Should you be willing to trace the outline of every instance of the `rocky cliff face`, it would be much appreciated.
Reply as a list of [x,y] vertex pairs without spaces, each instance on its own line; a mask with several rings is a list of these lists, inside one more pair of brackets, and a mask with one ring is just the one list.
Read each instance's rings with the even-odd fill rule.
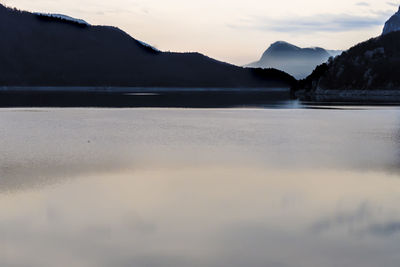
[[399,6],[399,11],[392,16],[385,24],[382,35],[383,35],[387,34],[391,32],[398,31],[400,30],[400,8]]

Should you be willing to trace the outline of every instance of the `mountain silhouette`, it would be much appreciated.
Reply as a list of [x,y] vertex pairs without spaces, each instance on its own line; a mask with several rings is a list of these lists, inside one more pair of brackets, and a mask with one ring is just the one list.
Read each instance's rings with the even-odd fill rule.
[[326,62],[331,56],[335,56],[342,51],[331,51],[331,53],[324,49],[319,47],[309,48],[301,48],[292,44],[283,41],[279,41],[272,44],[264,53],[259,61],[247,65],[247,67],[274,68],[279,69],[288,73],[299,79],[307,77],[312,72],[316,66]]
[[179,53],[161,52],[142,42],[135,39],[116,27],[104,26],[91,26],[82,20],[74,19],[64,15],[35,14],[10,8],[0,5],[0,35],[2,40],[0,44],[0,86],[89,86],[164,87],[263,87],[288,86],[294,82],[294,78],[283,72],[272,69],[264,70],[258,69],[248,69],[217,61],[198,53]]

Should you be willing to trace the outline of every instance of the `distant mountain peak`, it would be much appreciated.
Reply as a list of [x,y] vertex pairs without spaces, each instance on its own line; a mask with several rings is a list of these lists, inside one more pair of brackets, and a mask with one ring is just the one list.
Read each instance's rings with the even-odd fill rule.
[[260,60],[247,65],[247,67],[266,68],[276,68],[284,71],[299,79],[305,78],[313,71],[316,66],[325,62],[329,59],[329,57],[337,55],[340,51],[335,51],[332,54],[326,50],[320,47],[316,47],[302,48],[284,41],[278,41],[271,44],[267,50],[263,54]]
[[387,34],[391,32],[398,31],[400,30],[400,5],[398,10],[385,24],[382,35],[383,35]]
[[273,43],[272,42],[271,46],[282,45],[284,45],[295,46],[285,41],[277,41]]
[[267,51],[273,49],[285,49],[298,50],[302,49],[300,47],[296,46],[285,41],[277,41],[270,45],[270,46]]
[[264,56],[271,53],[283,52],[286,53],[291,52],[296,53],[301,52],[312,53],[316,52],[327,55],[328,53],[326,50],[320,47],[312,47],[302,48],[298,46],[292,44],[285,41],[277,41],[270,45],[268,49],[265,51]]

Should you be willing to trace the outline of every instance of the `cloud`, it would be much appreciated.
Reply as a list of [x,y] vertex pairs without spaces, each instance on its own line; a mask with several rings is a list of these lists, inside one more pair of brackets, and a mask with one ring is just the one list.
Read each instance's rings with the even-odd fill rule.
[[375,219],[383,217],[380,208],[373,208],[366,202],[361,204],[353,211],[339,212],[330,217],[325,218],[313,223],[310,229],[312,233],[320,234],[330,232],[337,230],[343,230],[349,233],[359,235],[372,235],[376,236],[387,237],[400,234],[400,221],[395,219],[393,220],[389,220],[377,223]]
[[358,6],[367,6],[367,7],[371,5],[367,2],[359,2],[355,4]]
[[400,233],[400,221],[392,221],[394,222],[390,222],[382,224],[376,224],[369,227],[369,232],[373,234],[384,236],[389,236]]
[[254,17],[247,20],[242,20],[241,24],[228,25],[229,27],[238,29],[242,28],[247,29],[251,29],[263,31],[283,32],[294,33],[336,32],[344,32],[372,28],[378,26],[383,26],[386,20],[393,14],[392,10],[388,11],[379,11],[375,12],[371,15],[361,15],[339,14],[321,14],[309,16],[301,16],[286,18],[276,18]]
[[340,212],[331,217],[326,218],[319,221],[313,224],[311,228],[312,232],[319,233],[329,231],[336,228],[340,228],[344,227],[349,229],[354,227],[370,219],[373,213],[370,206],[366,203],[361,203],[355,211],[347,212]]
[[395,2],[386,2],[388,5],[398,7],[399,5],[399,3]]

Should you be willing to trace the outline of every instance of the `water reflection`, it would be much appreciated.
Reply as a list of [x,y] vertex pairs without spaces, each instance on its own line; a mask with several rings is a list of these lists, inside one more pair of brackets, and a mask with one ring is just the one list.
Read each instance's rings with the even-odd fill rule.
[[62,265],[85,266],[216,266],[221,267],[230,266],[397,266],[399,261],[400,235],[400,174],[398,170],[398,132],[400,111],[392,109],[378,110],[102,110],[68,110],[59,109],[46,112],[20,112],[16,110],[6,110],[0,113],[0,123],[8,126],[0,130],[0,193],[0,266],[47,266]]

